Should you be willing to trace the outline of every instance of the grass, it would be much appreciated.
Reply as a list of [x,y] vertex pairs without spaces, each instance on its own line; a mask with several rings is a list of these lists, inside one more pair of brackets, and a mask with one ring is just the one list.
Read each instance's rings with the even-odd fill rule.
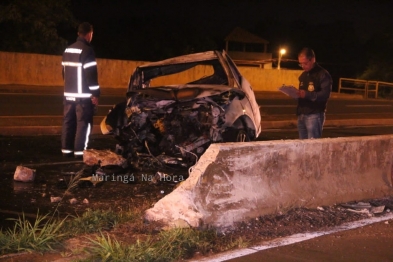
[[43,251],[52,250],[54,245],[59,243],[66,235],[60,231],[64,223],[65,219],[56,221],[52,219],[48,219],[48,215],[42,216],[38,214],[36,220],[32,223],[23,216],[18,219],[9,219],[16,221],[14,227],[9,229],[4,232],[0,230],[0,253],[2,254],[27,251]]
[[[94,234],[87,238],[89,242],[86,249],[89,255],[88,261],[97,259],[101,261],[174,261],[190,258],[196,253],[206,254],[212,251],[223,251],[240,247],[245,247],[248,243],[241,238],[234,239],[217,234],[214,230],[201,230],[190,228],[185,229],[179,228],[153,233],[144,228],[142,219],[143,209],[138,209],[118,212],[97,210],[89,210],[79,217],[68,217],[61,220],[56,220],[47,215],[43,216],[38,215],[34,223],[30,222],[23,216],[15,220],[15,226],[11,229],[0,233],[0,254],[6,254],[27,251],[36,251],[41,252],[51,250],[64,239],[87,234]],[[110,230],[125,222],[133,229],[141,234],[134,239],[131,244],[118,241]]]
[[182,229],[178,228],[167,231],[161,231],[154,240],[153,237],[143,241],[136,240],[136,243],[130,244],[126,244],[119,241],[107,234],[105,235],[102,233],[94,239],[89,238],[92,245],[89,249],[90,259],[99,259],[99,261],[166,261],[164,262],[175,261],[192,257],[195,253],[197,251],[204,254],[213,249],[218,237],[214,231],[201,231],[193,229]]
[[124,222],[129,221],[134,221],[141,217],[139,210],[135,211],[124,211],[116,212],[112,210],[96,210],[89,209],[80,216],[75,217],[66,221],[62,229],[63,232],[67,232],[70,236],[74,236],[87,233],[95,233],[104,230],[109,230],[113,228],[117,225]]
[[[110,210],[95,210],[89,209],[80,216],[68,216],[62,219],[56,217],[58,204],[52,216],[37,214],[35,221],[31,222],[23,215],[17,219],[9,219],[15,221],[14,227],[4,231],[0,231],[0,255],[19,252],[34,251],[42,252],[52,250],[65,239],[86,234],[94,234],[88,238],[89,244],[87,248],[90,259],[96,259],[104,261],[174,261],[191,257],[197,252],[205,254],[211,251],[221,251],[248,245],[241,238],[233,240],[219,235],[213,230],[184,229],[178,228],[166,231],[153,231],[143,223],[143,212],[151,204],[147,203],[129,210],[114,211]],[[114,233],[109,231],[126,222],[128,226],[129,234],[137,233],[133,240],[127,239],[128,244],[117,240]],[[62,199],[75,188],[84,170],[80,170],[70,181]]]

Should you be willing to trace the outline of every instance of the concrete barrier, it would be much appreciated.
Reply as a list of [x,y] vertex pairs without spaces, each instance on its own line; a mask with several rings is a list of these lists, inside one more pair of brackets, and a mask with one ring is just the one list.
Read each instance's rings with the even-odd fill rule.
[[376,136],[314,139],[310,140],[290,140],[241,143],[212,144],[194,167],[190,173],[190,177],[171,193],[160,200],[153,207],[145,212],[145,219],[152,221],[160,221],[170,226],[175,226],[175,221],[183,220],[193,227],[209,226],[222,227],[227,227],[238,221],[287,210],[298,207],[315,208],[319,206],[383,197],[393,193],[392,184],[393,168],[393,135],[388,135]]

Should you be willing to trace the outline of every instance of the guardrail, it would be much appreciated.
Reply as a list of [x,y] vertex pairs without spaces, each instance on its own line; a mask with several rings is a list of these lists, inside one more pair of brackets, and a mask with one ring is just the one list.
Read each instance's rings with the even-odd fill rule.
[[340,78],[339,81],[338,93],[362,94],[364,98],[388,98],[393,99],[393,83],[378,81],[363,80],[357,79],[344,78]]

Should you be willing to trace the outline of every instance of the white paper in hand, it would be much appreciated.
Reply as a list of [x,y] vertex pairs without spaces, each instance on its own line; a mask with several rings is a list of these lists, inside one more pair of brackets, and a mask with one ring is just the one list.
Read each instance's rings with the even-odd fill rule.
[[288,86],[285,85],[281,86],[278,90],[287,95],[295,99],[299,98],[298,93],[298,89],[293,86]]

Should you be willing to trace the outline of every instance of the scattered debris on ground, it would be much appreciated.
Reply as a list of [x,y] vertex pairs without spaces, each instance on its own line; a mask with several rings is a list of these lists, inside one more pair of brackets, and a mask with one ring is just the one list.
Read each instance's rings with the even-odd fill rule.
[[[41,211],[49,211],[61,201],[58,211],[60,215],[73,214],[81,214],[88,209],[113,210],[124,210],[133,206],[151,206],[174,189],[179,181],[179,174],[187,174],[187,171],[179,173],[172,169],[141,173],[109,165],[105,166],[86,167],[83,163],[77,162],[65,165],[38,165],[34,182],[26,183],[15,181],[18,185],[13,189],[13,176],[15,167],[23,163],[28,163],[33,169],[35,164],[64,162],[58,149],[60,138],[55,136],[50,139],[46,136],[32,138],[0,138],[0,145],[3,149],[5,158],[0,164],[3,170],[1,191],[13,198],[12,200],[4,197],[0,209],[10,211],[3,214],[4,218],[17,214],[16,211],[24,210],[27,217],[33,217],[39,207]],[[314,209],[300,208],[295,208],[282,213],[267,215],[237,223],[233,227],[220,230],[219,234],[223,238],[237,239],[241,238],[251,246],[267,240],[303,232],[310,232],[328,229],[348,222],[355,221],[373,216],[379,216],[393,211],[393,196],[379,199],[366,199],[357,202],[343,203],[332,206],[321,206]],[[158,232],[154,226],[148,224],[140,228],[133,228],[131,223],[125,223],[110,229],[107,233],[120,241],[127,243],[133,243],[139,238],[146,238],[146,236],[154,236]],[[60,253],[36,254],[23,254],[10,257],[3,261],[52,261],[63,258]],[[75,189],[61,199],[70,180],[81,170],[83,171],[82,179]],[[94,145],[99,149],[109,148],[106,138],[93,138]],[[103,180],[94,185],[91,181],[93,172]],[[31,152],[34,148],[40,148],[41,153]],[[60,155],[53,154],[57,149]],[[115,174],[121,174],[122,180]],[[82,181],[89,177],[90,181]],[[6,145],[12,144],[12,148]],[[13,212],[12,207],[16,207]]]
[[22,166],[17,166],[17,167],[14,174],[14,179],[15,181],[26,182],[33,182],[35,178],[36,172],[36,171],[37,170]]

